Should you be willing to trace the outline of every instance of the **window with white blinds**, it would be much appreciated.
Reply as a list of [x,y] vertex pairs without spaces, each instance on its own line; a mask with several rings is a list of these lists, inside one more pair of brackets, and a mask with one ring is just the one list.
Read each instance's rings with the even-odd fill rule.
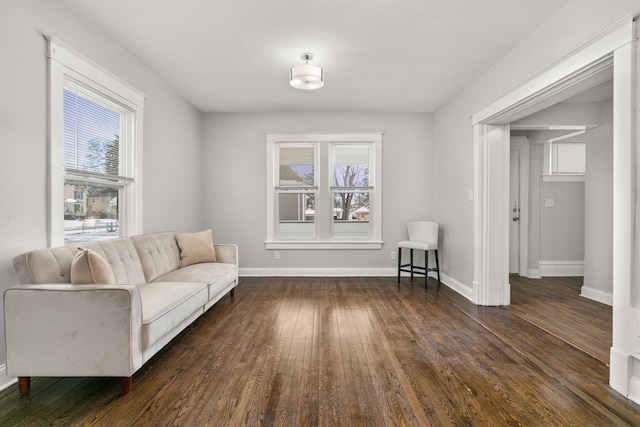
[[100,67],[86,59],[55,39],[49,39],[51,139],[50,147],[51,171],[50,185],[51,199],[51,228],[50,244],[54,246],[71,243],[112,238],[141,232],[141,133],[143,98],[141,94]]
[[380,249],[381,245],[381,198],[380,173],[381,133],[365,134],[267,134],[269,158],[267,182],[268,200],[268,228],[266,245],[268,249],[307,248],[328,248]]
[[66,173],[117,181],[129,181],[134,179],[134,164],[132,144],[133,126],[135,113],[123,106],[111,101],[103,95],[72,81],[66,81],[63,92],[64,169]]

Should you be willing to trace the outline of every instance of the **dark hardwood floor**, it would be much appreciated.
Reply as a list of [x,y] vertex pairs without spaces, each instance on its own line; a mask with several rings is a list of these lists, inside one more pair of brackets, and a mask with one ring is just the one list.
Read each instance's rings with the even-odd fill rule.
[[507,308],[512,312],[552,334],[559,337],[608,365],[609,361],[609,354],[612,343],[612,307],[580,296],[583,281],[583,277],[548,277],[541,279],[530,279],[514,275],[510,277],[511,289],[511,305]]
[[225,297],[134,375],[131,394],[121,396],[119,378],[34,378],[29,395],[19,396],[16,385],[0,393],[0,425],[101,425],[256,426],[260,425],[377,426],[503,426],[591,426],[640,425],[640,407],[613,392],[608,385],[608,368],[604,363],[529,322],[510,309],[475,306],[445,286],[430,280],[426,291],[423,279],[403,279],[399,287],[393,278],[242,278],[234,298]]

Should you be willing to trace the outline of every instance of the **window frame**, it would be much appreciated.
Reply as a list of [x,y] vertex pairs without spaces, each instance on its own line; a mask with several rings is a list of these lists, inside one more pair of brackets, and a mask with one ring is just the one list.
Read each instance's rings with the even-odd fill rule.
[[144,94],[100,66],[53,37],[47,36],[48,48],[47,52],[49,97],[49,117],[48,130],[49,154],[49,247],[64,245],[64,185],[66,177],[64,166],[64,134],[63,91],[68,80],[75,81],[107,98],[121,104],[133,113],[131,136],[133,140],[132,180],[123,185],[119,195],[119,218],[120,236],[129,236],[142,233],[142,186],[143,120]]
[[[382,136],[382,132],[368,132],[364,133],[320,133],[266,134],[267,150],[267,237],[265,241],[265,249],[382,249],[382,243]],[[278,239],[277,234],[278,221],[277,202],[278,172],[279,161],[278,157],[279,147],[288,144],[296,145],[316,144],[316,164],[314,165],[317,190],[317,196],[315,208],[316,235],[315,239]],[[367,189],[371,191],[369,219],[371,223],[371,233],[368,239],[346,238],[333,238],[332,196],[333,176],[333,166],[332,147],[339,144],[367,144],[372,147],[369,169],[369,185]]]
[[[558,147],[564,144],[578,144],[583,145],[586,153],[586,144],[584,137],[586,130],[579,130],[579,131],[564,135],[560,137],[547,140],[544,144],[543,157],[543,165],[542,182],[585,182],[586,167],[584,172],[553,172],[553,166],[557,161]],[[585,158],[585,167],[586,165],[586,156]]]

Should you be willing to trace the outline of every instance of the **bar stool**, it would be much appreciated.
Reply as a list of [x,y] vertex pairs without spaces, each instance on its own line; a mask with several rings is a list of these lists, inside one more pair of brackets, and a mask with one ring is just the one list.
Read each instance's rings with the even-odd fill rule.
[[[438,223],[430,221],[412,221],[407,224],[409,241],[402,241],[398,243],[398,274],[397,279],[400,284],[400,276],[402,271],[411,273],[412,279],[415,274],[424,275],[426,280],[430,271],[437,271],[437,279],[440,284],[440,276],[438,254]],[[414,249],[425,251],[425,266],[423,267],[414,265],[413,253]],[[410,263],[406,264],[402,264],[402,248],[410,249]],[[429,268],[429,251],[435,251],[435,258],[436,268]],[[425,288],[427,283],[425,279]]]

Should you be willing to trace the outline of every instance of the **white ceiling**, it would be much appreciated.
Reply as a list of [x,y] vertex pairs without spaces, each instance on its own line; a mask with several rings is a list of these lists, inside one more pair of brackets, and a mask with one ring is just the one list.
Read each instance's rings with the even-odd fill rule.
[[[197,108],[205,112],[298,111],[432,112],[521,41],[568,0],[183,0],[62,0],[66,6],[104,30],[118,44],[163,78]],[[325,87],[316,91],[300,91],[288,86],[288,73],[291,66],[301,63],[300,54],[307,51],[315,55],[313,63],[325,69]]]

